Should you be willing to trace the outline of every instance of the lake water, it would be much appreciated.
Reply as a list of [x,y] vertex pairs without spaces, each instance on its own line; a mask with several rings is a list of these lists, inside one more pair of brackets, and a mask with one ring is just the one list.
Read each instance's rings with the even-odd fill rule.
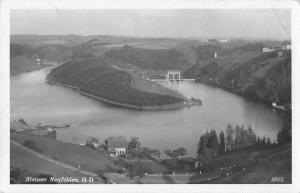
[[225,128],[230,123],[234,126],[238,124],[247,126],[251,125],[256,134],[269,136],[273,139],[276,139],[276,135],[280,128],[284,118],[283,114],[271,108],[259,103],[254,102],[239,96],[220,89],[197,83],[191,81],[181,82],[166,82],[162,84],[178,91],[189,97],[201,98],[203,102],[203,106],[196,106],[179,110],[165,111],[138,111],[110,106],[103,103],[86,97],[66,88],[50,85],[45,83],[45,78],[50,68],[11,77],[11,119],[16,119],[23,118],[30,124],[34,125],[38,123],[49,124],[63,124],[70,123],[73,125],[69,128],[58,130],[58,139],[61,140],[74,143],[84,142],[89,136],[98,137],[101,141],[112,135],[123,135],[129,138],[135,136],[139,137],[143,146],[147,146],[153,148],[157,148],[162,151],[179,147],[184,147],[188,150],[188,154],[192,156],[196,154],[196,148],[200,135],[212,128],[218,131]]

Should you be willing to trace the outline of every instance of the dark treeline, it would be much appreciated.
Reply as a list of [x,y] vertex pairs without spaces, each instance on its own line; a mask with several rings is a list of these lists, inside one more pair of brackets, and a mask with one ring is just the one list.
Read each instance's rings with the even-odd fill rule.
[[158,70],[179,69],[183,69],[187,63],[184,57],[183,53],[182,53],[175,49],[154,49],[136,48],[128,45],[124,45],[121,49],[113,49],[105,53],[105,57],[111,59],[119,60],[123,62],[132,64],[139,68],[143,69],[152,70]]
[[237,151],[250,150],[258,150],[268,148],[274,146],[283,145],[291,142],[291,127],[290,122],[286,121],[283,125],[282,129],[278,132],[277,136],[277,140],[271,141],[271,139],[265,136],[261,137],[256,135],[251,127],[245,128],[243,124],[242,126],[237,125],[234,129],[230,123],[225,130],[220,132],[219,134],[213,129],[200,136],[197,149],[197,156],[200,161],[205,165],[207,165],[214,160],[216,156],[225,154]]

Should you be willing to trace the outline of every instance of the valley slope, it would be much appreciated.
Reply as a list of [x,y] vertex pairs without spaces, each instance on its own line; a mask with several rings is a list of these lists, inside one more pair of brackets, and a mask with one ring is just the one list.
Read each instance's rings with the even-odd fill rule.
[[261,49],[257,48],[246,50],[241,48],[220,56],[217,58],[211,58],[204,61],[198,61],[198,63],[184,72],[184,76],[190,78],[195,78],[197,82],[199,82],[215,86],[220,87],[231,92],[271,105],[272,101],[278,104],[283,105],[288,109],[290,109],[291,99],[291,51],[289,50],[282,51],[282,56],[278,56],[278,52],[262,53]]

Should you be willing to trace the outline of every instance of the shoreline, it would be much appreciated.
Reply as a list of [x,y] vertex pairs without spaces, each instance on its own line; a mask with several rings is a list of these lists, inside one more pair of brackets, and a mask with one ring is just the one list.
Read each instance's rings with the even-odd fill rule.
[[[273,109],[280,110],[280,111],[291,115],[292,111],[291,109],[285,109],[285,110],[277,108],[273,106],[271,101],[268,101],[260,98],[254,97],[250,97],[245,94],[246,93],[237,92],[229,88],[219,85],[205,81],[196,79],[195,82],[196,83],[204,84],[212,87],[221,89],[232,94],[234,94],[238,96],[243,97],[253,102],[259,103],[264,105],[268,107]],[[282,104],[281,106],[283,106]]]
[[171,104],[156,106],[138,106],[119,102],[106,99],[102,97],[97,96],[93,94],[83,91],[78,87],[66,84],[56,82],[52,80],[46,80],[46,83],[53,85],[65,87],[74,90],[78,93],[84,96],[103,102],[107,104],[116,106],[138,110],[152,111],[155,110],[172,110],[181,109],[181,108],[193,106],[195,104],[185,104],[186,101],[184,101],[180,103]]

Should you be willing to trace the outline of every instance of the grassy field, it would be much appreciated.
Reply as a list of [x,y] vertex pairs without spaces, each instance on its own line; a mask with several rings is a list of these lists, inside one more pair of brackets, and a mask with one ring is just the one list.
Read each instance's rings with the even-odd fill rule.
[[27,152],[11,143],[10,158],[10,162],[11,166],[19,168],[25,169],[32,172],[42,174],[46,174],[57,177],[63,177],[70,176],[78,178],[84,177],[88,177],[79,173],[68,170],[56,165],[56,164],[49,162],[46,161]]
[[178,92],[167,88],[157,83],[151,81],[136,77],[136,78],[131,79],[130,86],[135,89],[142,91],[147,92],[164,95],[170,96],[174,96],[182,99],[183,95],[179,93]]
[[[249,184],[253,184],[260,183],[258,184],[281,183],[291,183],[292,172],[291,151],[291,145],[283,145],[285,146],[274,147],[263,150],[257,151],[251,151],[237,152],[231,153],[227,155],[221,156],[216,160],[212,163],[213,167],[217,169],[207,173],[204,175],[218,177],[223,173],[218,168],[233,167],[236,164],[237,169],[228,177],[223,177],[210,183],[216,183],[225,184],[230,183]],[[249,165],[249,160],[254,153],[258,153],[257,162],[253,165]],[[196,175],[191,178],[193,183],[197,183],[203,179],[203,175]],[[281,182],[272,182],[272,177],[283,177],[284,180]],[[241,170],[245,167],[245,171]]]
[[13,134],[11,136],[12,140],[22,144],[26,141],[33,141],[37,147],[41,150],[41,153],[51,158],[76,167],[80,166],[80,168],[93,172],[102,171],[110,171],[118,168],[113,162],[109,156],[105,152],[97,151],[90,149],[86,147],[82,147],[75,144],[67,143],[52,139],[44,137],[27,135]]

